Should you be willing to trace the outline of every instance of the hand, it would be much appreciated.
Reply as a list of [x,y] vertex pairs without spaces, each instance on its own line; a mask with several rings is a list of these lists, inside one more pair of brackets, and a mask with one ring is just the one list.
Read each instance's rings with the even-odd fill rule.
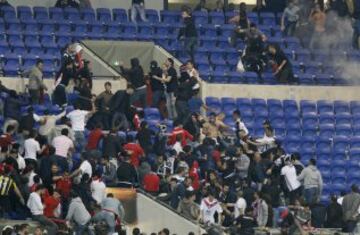
[[20,203],[23,205],[25,205],[25,200],[22,198],[20,198]]
[[277,75],[280,71],[278,68],[273,74],[273,75]]

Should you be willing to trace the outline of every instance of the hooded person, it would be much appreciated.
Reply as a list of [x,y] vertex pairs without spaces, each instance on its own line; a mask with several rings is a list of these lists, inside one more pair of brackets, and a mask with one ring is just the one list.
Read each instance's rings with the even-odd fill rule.
[[125,68],[121,62],[120,65],[120,69],[123,74],[128,82],[131,84],[134,89],[134,92],[131,97],[130,102],[132,104],[133,104],[137,101],[140,103],[141,107],[146,107],[146,99],[147,95],[146,90],[146,86],[144,76],[144,72],[142,66],[141,66],[138,58],[133,58],[130,60],[131,68]]
[[311,205],[315,203],[319,200],[323,187],[323,182],[321,174],[319,170],[317,169],[316,164],[316,160],[314,159],[310,159],[309,161],[309,165],[305,168],[297,178],[298,180],[303,182],[304,190],[304,197],[307,204]]
[[158,107],[160,100],[165,97],[164,96],[165,87],[163,82],[162,81],[162,75],[163,73],[161,68],[159,67],[157,62],[155,61],[151,61],[150,66],[150,71],[149,75],[152,93],[152,106],[154,107]]

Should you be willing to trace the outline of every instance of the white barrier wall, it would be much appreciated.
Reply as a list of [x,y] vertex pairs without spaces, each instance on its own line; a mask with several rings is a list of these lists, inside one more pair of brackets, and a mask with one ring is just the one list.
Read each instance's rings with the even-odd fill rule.
[[137,193],[137,209],[138,223],[134,225],[127,226],[130,231],[135,227],[138,227],[143,233],[149,234],[153,232],[158,233],[161,229],[165,228],[169,229],[171,234],[185,235],[189,233],[189,232],[193,232],[197,235],[205,233],[205,231],[195,224],[184,218],[180,216],[171,210],[161,205],[155,201],[147,197],[140,193]]
[[[130,9],[132,0],[90,0],[91,3],[93,8],[119,8]],[[40,6],[51,7],[55,5],[56,1],[57,0],[8,0],[9,3],[14,6],[24,5],[29,6]],[[164,7],[164,1],[162,0],[146,0],[146,8],[151,9],[162,10]]]
[[210,96],[219,97],[233,97],[235,98],[239,97],[271,99],[282,99],[309,100],[342,100],[347,101],[356,100],[360,100],[360,86],[306,86],[266,85],[225,84],[213,84],[202,82],[202,97]]

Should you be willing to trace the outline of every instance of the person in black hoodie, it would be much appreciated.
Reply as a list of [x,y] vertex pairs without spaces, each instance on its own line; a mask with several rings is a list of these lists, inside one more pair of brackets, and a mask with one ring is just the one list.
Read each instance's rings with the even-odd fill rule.
[[120,69],[123,74],[127,80],[131,84],[134,89],[134,93],[132,95],[130,99],[130,103],[133,104],[137,101],[139,101],[141,106],[141,107],[145,108],[146,106],[146,99],[147,95],[143,69],[141,66],[138,58],[133,58],[130,60],[131,66],[131,68],[126,68],[123,66],[123,62],[120,63]]
[[177,116],[177,121],[182,124],[184,125],[186,121],[187,121],[190,114],[190,111],[188,101],[193,97],[194,93],[193,87],[197,84],[197,79],[193,77],[189,77],[188,73],[186,72],[181,72],[180,85],[179,83],[178,88],[176,92],[176,100],[175,105]]
[[72,61],[71,60],[67,60],[65,66],[63,66],[56,76],[56,87],[53,94],[53,105],[58,104],[56,105],[62,106],[66,104],[67,103],[66,88],[69,84],[70,81],[75,78],[75,75],[73,67],[74,65]]
[[133,88],[129,87],[125,90],[120,90],[116,92],[113,96],[110,101],[110,106],[109,104],[110,109],[109,113],[113,114],[111,121],[111,127],[114,128],[121,130],[127,130],[130,126],[130,122],[132,121],[133,115],[132,117],[131,104],[131,98],[134,92]]
[[326,220],[325,227],[330,228],[342,228],[343,226],[343,220],[342,222],[343,213],[341,205],[337,202],[337,199],[335,195],[332,195],[331,198],[331,203],[327,206],[326,213]]
[[194,21],[190,11],[192,11],[190,9],[186,8],[185,7],[182,11],[182,17],[184,22],[184,26],[179,32],[178,39],[183,39],[184,41],[184,50],[188,53],[191,58],[191,60],[194,60],[194,53],[196,48],[198,35]]
[[162,76],[163,72],[161,68],[159,67],[157,62],[155,61],[151,61],[150,66],[150,71],[149,75],[152,93],[152,106],[154,107],[158,107],[160,100],[164,98],[164,93],[165,87],[162,81]]

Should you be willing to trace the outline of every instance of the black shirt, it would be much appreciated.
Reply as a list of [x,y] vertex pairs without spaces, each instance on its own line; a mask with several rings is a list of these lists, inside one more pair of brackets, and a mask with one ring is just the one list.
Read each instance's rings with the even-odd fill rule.
[[122,162],[118,168],[117,171],[117,176],[119,181],[121,181],[130,182],[134,184],[138,182],[137,173],[134,167],[134,166],[127,162]]
[[146,150],[152,147],[151,137],[156,134],[150,129],[148,128],[144,128],[146,129],[141,129],[137,134],[136,138],[137,138],[141,147],[145,150]]
[[133,85],[135,89],[145,86],[144,75],[144,74],[143,70],[141,66],[138,66],[128,69],[121,67],[121,71],[122,71],[129,82]]
[[193,37],[198,37],[197,32],[194,21],[192,17],[186,17],[184,20],[184,28],[183,28],[180,30],[178,38],[182,37],[180,36],[185,36],[186,38]]
[[277,65],[280,66],[283,61],[284,61],[285,59],[286,63],[284,68],[288,66],[290,66],[290,62],[286,56],[283,51],[278,49],[276,53],[275,54],[274,56],[273,54],[273,58]]
[[170,82],[169,82],[166,84],[167,88],[167,92],[172,93],[170,92],[175,92],[177,88],[178,84],[177,79],[177,73],[175,69],[176,68],[170,67],[168,70],[168,76],[172,77],[171,78]]
[[192,87],[197,83],[195,82],[197,81],[189,79],[191,80],[188,80],[179,84],[177,91],[177,100],[188,101],[193,96],[193,92]]
[[154,78],[153,77],[153,76],[162,77],[162,72],[161,68],[157,67],[158,68],[154,68],[149,74],[151,85],[152,92],[153,91],[164,91],[164,87],[163,83],[158,80]]
[[119,152],[121,152],[122,148],[121,146],[122,142],[121,138],[116,135],[109,134],[109,135],[104,138],[103,143],[103,154],[106,155],[110,157],[116,157]]

